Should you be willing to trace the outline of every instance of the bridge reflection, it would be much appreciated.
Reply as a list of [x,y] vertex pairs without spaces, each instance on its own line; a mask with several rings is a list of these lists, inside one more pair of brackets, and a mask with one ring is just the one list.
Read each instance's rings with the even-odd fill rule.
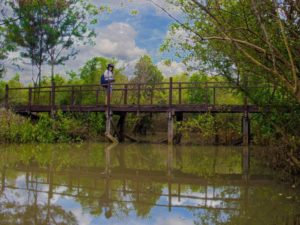
[[[168,146],[163,159],[141,154],[139,157],[145,157],[145,161],[161,160],[165,162],[164,166],[160,164],[151,168],[144,167],[133,163],[128,164],[127,148],[115,148],[115,145],[109,145],[104,148],[104,162],[96,166],[90,165],[85,166],[74,164],[62,167],[55,165],[55,160],[50,161],[43,165],[37,163],[31,157],[30,162],[19,161],[8,167],[3,168],[1,172],[1,196],[4,196],[12,190],[16,193],[26,195],[27,203],[19,203],[23,205],[39,207],[45,207],[49,210],[55,206],[54,198],[71,198],[95,214],[103,214],[106,218],[110,218],[118,211],[128,211],[128,207],[134,209],[138,215],[143,216],[148,215],[153,207],[167,208],[170,212],[176,208],[183,208],[193,210],[199,209],[227,213],[231,215],[241,215],[247,213],[249,200],[252,188],[264,187],[272,185],[271,177],[267,175],[257,175],[250,173],[249,147],[243,147],[243,151],[239,154],[240,167],[237,171],[223,172],[218,169],[218,147],[214,151],[213,162],[208,172],[200,173],[196,170],[186,170],[187,165],[182,150]],[[208,165],[203,161],[199,160],[199,167]],[[43,205],[39,205],[39,199],[44,199]]]
[[[1,190],[3,193],[7,189],[12,189],[25,190],[40,193],[47,193],[50,200],[53,195],[69,196],[79,198],[87,198],[103,200],[110,202],[139,202],[145,204],[149,204],[139,198],[143,195],[149,195],[168,198],[168,204],[155,204],[155,205],[168,207],[170,210],[174,207],[190,207],[203,208],[212,207],[215,209],[224,209],[231,210],[239,207],[220,207],[215,205],[214,202],[241,202],[241,189],[245,191],[249,186],[265,184],[269,182],[270,177],[266,176],[255,175],[249,176],[249,152],[248,147],[244,147],[241,164],[242,170],[242,174],[220,174],[214,173],[213,176],[200,176],[183,172],[180,168],[177,168],[175,164],[180,165],[181,157],[179,151],[169,146],[166,161],[166,166],[165,170],[157,170],[137,169],[133,167],[127,167],[124,159],[127,150],[121,149],[113,149],[116,145],[110,145],[105,148],[105,164],[97,167],[74,167],[55,169],[48,165],[46,168],[39,165],[25,165],[21,163],[17,163],[13,168],[8,168],[2,169],[1,178]],[[25,186],[14,185],[9,182],[6,175],[9,170],[25,174]],[[189,186],[194,185],[204,188],[195,195],[182,194],[181,190],[183,186]],[[119,197],[131,194],[137,195],[135,200],[115,199],[111,198],[111,192],[119,193]],[[156,183],[162,185],[164,191],[160,192],[148,191],[141,187],[149,184],[149,188]],[[176,196],[177,202],[180,203],[181,199],[200,200],[197,204],[186,205],[171,203]],[[238,188],[233,195],[220,195],[220,191],[223,193],[234,186]],[[111,154],[113,150],[119,165],[112,165],[111,160]],[[82,189],[94,192],[94,195],[81,195]],[[118,182],[122,185],[119,189],[114,189],[112,183]],[[61,189],[63,187],[68,188],[61,192],[55,190]],[[133,183],[129,188],[128,183]],[[45,185],[49,188],[45,190]],[[34,186],[36,188],[29,188]]]

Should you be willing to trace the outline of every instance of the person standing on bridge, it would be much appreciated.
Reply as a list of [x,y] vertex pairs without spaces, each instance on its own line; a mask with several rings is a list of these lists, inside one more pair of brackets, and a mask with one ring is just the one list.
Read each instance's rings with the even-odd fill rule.
[[[103,74],[102,73],[101,80],[101,84],[106,90],[107,94],[110,93],[110,98],[111,100],[112,92],[112,85],[111,83],[115,81],[114,76],[114,66],[113,64],[109,64],[108,63],[107,68]],[[106,97],[106,105],[107,103],[108,94]]]

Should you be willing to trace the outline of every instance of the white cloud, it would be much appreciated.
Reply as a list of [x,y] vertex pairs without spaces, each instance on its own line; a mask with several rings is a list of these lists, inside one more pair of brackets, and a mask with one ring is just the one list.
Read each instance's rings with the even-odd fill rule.
[[[147,50],[138,47],[135,41],[137,34],[136,30],[133,27],[126,23],[113,23],[104,28],[98,29],[96,31],[98,35],[95,41],[95,46],[83,46],[79,47],[79,52],[75,59],[71,59],[67,61],[65,65],[55,66],[55,73],[59,73],[62,74],[69,70],[77,70],[84,65],[85,62],[93,57],[97,56],[101,56],[109,58],[116,58],[116,59],[124,62],[127,66],[127,71],[132,72],[133,70],[133,63],[141,56],[147,54]],[[32,81],[32,69],[30,65],[19,62],[20,70],[16,67],[10,66],[7,67],[7,73],[5,77],[6,79],[10,79],[16,72],[22,73],[21,79],[22,82],[27,83]],[[44,75],[50,75],[50,66],[45,65],[42,71]]]
[[161,61],[157,63],[157,65],[160,71],[162,72],[164,76],[168,77],[172,75],[175,75],[180,74],[184,72],[186,72],[186,68],[184,64],[180,62],[178,62],[172,61],[170,65],[167,65],[163,62],[165,61]]
[[76,209],[72,209],[71,212],[75,215],[76,219],[78,222],[78,224],[86,225],[91,224],[91,223],[93,219],[91,215],[87,213],[84,213],[82,209],[83,208],[74,208]]
[[94,50],[100,54],[109,57],[115,57],[119,59],[126,60],[132,60],[137,58],[147,53],[146,49],[142,49],[137,46],[135,40],[137,33],[131,25],[124,23],[114,23],[103,29],[99,29],[99,34],[96,40],[96,46],[94,46]]
[[156,225],[192,225],[195,223],[191,220],[189,220],[182,218],[177,218],[179,217],[175,218],[173,217],[165,218],[159,217],[161,218],[158,218],[155,224]]

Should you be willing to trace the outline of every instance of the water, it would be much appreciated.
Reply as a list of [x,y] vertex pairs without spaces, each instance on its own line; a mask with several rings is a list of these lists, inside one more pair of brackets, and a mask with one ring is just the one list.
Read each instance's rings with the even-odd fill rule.
[[[249,157],[249,149],[240,147],[179,147],[173,148],[163,145],[110,145],[91,143],[87,143],[79,145],[17,145],[1,146],[0,157],[0,224],[104,224],[117,225],[122,224],[139,225],[147,224],[164,225],[219,224],[251,224],[259,225],[300,224],[300,211],[299,190],[277,183],[273,178],[273,172],[264,166],[253,157]],[[251,151],[251,155],[255,154],[255,149]]]

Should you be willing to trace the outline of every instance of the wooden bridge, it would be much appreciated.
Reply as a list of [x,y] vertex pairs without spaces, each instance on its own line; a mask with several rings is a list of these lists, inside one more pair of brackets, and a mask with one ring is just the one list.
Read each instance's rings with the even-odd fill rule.
[[[243,133],[243,140],[244,144],[249,144],[249,113],[258,113],[262,110],[257,106],[249,104],[247,97],[241,97],[235,102],[230,102],[229,98],[234,93],[238,93],[240,86],[234,83],[224,82],[174,82],[171,77],[169,82],[165,82],[152,84],[140,83],[112,83],[112,90],[103,88],[99,85],[58,85],[38,87],[32,87],[10,88],[7,84],[3,104],[7,109],[10,108],[15,112],[21,114],[28,114],[46,112],[54,112],[59,110],[63,112],[105,112],[107,120],[106,125],[106,134],[114,140],[111,136],[111,118],[114,113],[120,116],[119,141],[124,140],[123,134],[125,119],[127,113],[166,113],[168,120],[168,143],[173,143],[174,134],[173,127],[174,120],[181,121],[184,113],[243,113],[243,119],[242,125]],[[253,88],[265,88],[263,87],[250,87]]]

